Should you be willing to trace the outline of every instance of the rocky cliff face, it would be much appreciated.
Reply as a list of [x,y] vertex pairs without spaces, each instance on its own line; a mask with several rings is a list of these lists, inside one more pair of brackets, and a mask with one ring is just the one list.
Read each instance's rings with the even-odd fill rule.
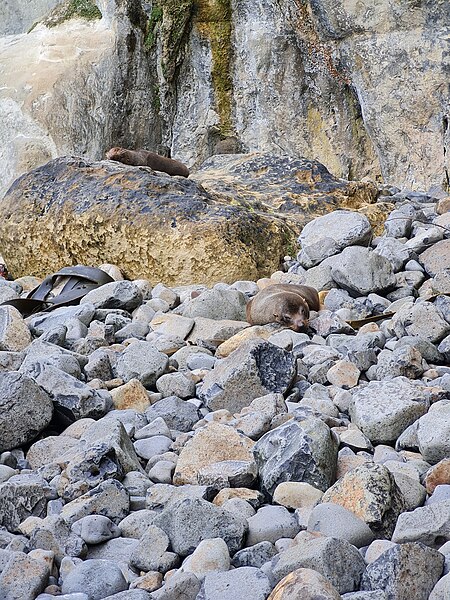
[[[157,116],[152,111],[150,100],[154,77],[146,54],[143,49],[143,29],[146,20],[139,4],[118,0],[100,0],[97,7],[91,0],[66,0],[64,9],[48,18],[45,24],[37,24],[30,33],[0,37],[0,135],[4,141],[0,149],[0,194],[20,174],[46,162],[51,158],[70,153],[91,157],[103,157],[106,149],[113,145],[153,146],[160,138]],[[85,9],[78,13],[70,10],[78,5]]]
[[[95,0],[102,17],[91,21],[72,17],[51,28],[41,23],[30,33],[0,38],[0,129],[6,138],[8,149],[2,148],[0,176],[3,191],[17,175],[58,155],[74,152],[98,160],[109,145],[143,146],[154,150],[161,144],[170,147],[172,155],[195,169],[211,154],[262,151],[317,159],[336,175],[354,180],[367,176],[414,189],[448,186],[449,106],[449,65],[447,39],[450,8],[448,1],[392,0],[270,0]],[[18,33],[26,27],[10,20],[3,33]],[[38,13],[51,4],[48,0],[33,0]],[[92,4],[94,0],[65,0],[66,5]]]

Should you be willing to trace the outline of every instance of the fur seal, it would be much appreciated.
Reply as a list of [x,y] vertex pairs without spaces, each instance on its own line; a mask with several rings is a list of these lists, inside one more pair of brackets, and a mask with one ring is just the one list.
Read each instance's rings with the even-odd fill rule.
[[308,325],[310,310],[320,311],[320,305],[318,293],[314,288],[308,286],[292,284],[274,284],[266,287],[259,292],[251,299],[247,305],[246,310],[247,321],[252,325],[262,325],[274,322],[277,322],[297,332]]
[[164,172],[170,175],[177,175],[185,177],[189,177],[189,170],[184,164],[176,160],[162,156],[153,152],[141,149],[139,150],[132,150],[119,147],[112,147],[106,154],[106,159],[113,160],[129,165],[136,166],[147,166],[155,170]]

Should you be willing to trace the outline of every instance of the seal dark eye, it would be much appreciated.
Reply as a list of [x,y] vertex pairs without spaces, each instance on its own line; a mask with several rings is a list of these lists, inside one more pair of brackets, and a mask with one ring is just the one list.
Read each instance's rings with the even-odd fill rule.
[[292,318],[291,316],[287,314],[283,314],[281,318],[281,322],[288,324],[292,323]]

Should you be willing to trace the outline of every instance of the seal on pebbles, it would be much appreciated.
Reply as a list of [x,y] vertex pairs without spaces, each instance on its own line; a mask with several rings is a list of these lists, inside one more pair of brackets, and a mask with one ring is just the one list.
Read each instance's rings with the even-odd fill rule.
[[291,284],[275,284],[264,288],[253,297],[247,305],[246,310],[247,321],[252,325],[263,325],[268,323],[277,322],[297,332],[308,325],[310,310],[318,311],[320,308],[319,296],[317,291],[313,288],[308,286]]

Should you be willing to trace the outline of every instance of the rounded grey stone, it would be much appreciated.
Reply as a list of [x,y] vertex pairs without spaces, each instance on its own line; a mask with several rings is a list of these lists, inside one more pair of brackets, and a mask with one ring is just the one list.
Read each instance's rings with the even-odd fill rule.
[[328,537],[315,537],[311,538],[311,534],[307,534],[303,538],[301,532],[296,538],[296,543],[281,552],[273,558],[270,565],[272,570],[271,582],[275,585],[291,572],[299,568],[307,568],[316,570],[329,580],[341,594],[358,589],[361,576],[365,568],[364,560],[358,550],[346,540]]
[[424,459],[431,464],[435,464],[441,460],[450,456],[450,400],[443,400],[435,403],[431,406],[427,414],[423,415],[418,421],[417,426],[417,436],[419,449]]
[[448,600],[450,597],[450,574],[447,574],[438,581],[432,591],[430,595],[428,600]]
[[246,543],[247,546],[252,546],[260,542],[267,541],[273,543],[282,538],[294,538],[299,531],[299,526],[296,517],[284,507],[280,506],[269,506],[262,506],[253,517],[247,518],[248,526],[248,533]]
[[450,540],[450,500],[443,500],[436,503],[417,508],[410,512],[404,512],[398,518],[394,532],[392,536],[392,541],[397,543],[418,542],[432,546]]
[[171,396],[160,400],[148,408],[145,413],[149,423],[158,417],[162,418],[170,429],[172,429],[183,432],[187,432],[191,431],[194,424],[200,419],[200,415],[198,409],[190,402],[185,401],[175,396]]
[[186,305],[183,311],[183,316],[192,318],[197,317],[202,317],[217,320],[227,320],[246,321],[245,310],[247,301],[244,295],[237,290],[231,289],[218,289],[214,288],[203,292],[197,297],[189,301]]
[[137,570],[165,572],[175,567],[179,561],[179,557],[174,552],[167,552],[169,545],[169,538],[163,530],[156,526],[150,525],[142,536],[132,552],[128,563]]
[[308,260],[308,268],[318,264],[324,259],[332,255],[336,254],[345,247],[356,244],[363,244],[369,240],[372,230],[369,222],[367,218],[359,213],[345,210],[338,210],[314,219],[305,225],[298,239],[304,253]]
[[212,369],[217,360],[214,356],[211,356],[207,354],[201,353],[195,353],[188,356],[186,361],[186,365],[188,369],[192,370],[201,369]]
[[180,372],[175,373],[170,373],[162,375],[156,382],[156,389],[164,396],[162,397],[176,396],[182,399],[190,398],[195,396],[196,387],[193,380]]
[[428,505],[443,501],[444,500],[450,500],[450,484],[440,484],[435,487],[434,491],[430,497],[426,500],[425,505]]
[[116,524],[107,517],[100,515],[89,515],[75,522],[72,526],[72,531],[78,535],[88,544],[98,544],[107,541],[120,535],[120,530]]
[[172,444],[172,440],[164,435],[157,435],[151,437],[138,440],[134,443],[134,447],[137,454],[143,459],[148,460],[156,455],[162,454],[168,451]]
[[53,415],[53,404],[49,395],[32,379],[26,375],[15,372],[0,373],[0,452],[12,449],[32,440],[44,429],[49,425]]
[[153,386],[161,375],[166,371],[169,361],[168,356],[158,351],[150,342],[138,341],[131,344],[121,353],[117,359],[116,371],[117,376],[127,381],[134,378],[139,379],[144,386],[149,387]]
[[332,268],[332,276],[335,282],[352,293],[356,293],[360,295],[383,292],[395,287],[396,281],[391,264],[388,260],[365,247],[359,246],[352,246],[344,249],[339,256],[339,263]]
[[232,559],[232,563],[234,567],[239,567],[250,566],[259,568],[264,564],[272,559],[277,553],[276,547],[270,541],[263,541],[251,546],[243,549],[237,552]]
[[130,312],[142,304],[143,298],[141,290],[132,281],[123,281],[111,282],[103,285],[98,288],[91,291],[82,298],[80,304],[89,303],[94,305],[96,309],[122,309]]
[[[424,389],[414,385],[407,379],[403,377],[397,377],[391,380],[381,381],[371,381],[367,386],[360,386],[352,390],[352,401],[349,408],[350,416],[353,424],[357,426],[372,443],[386,443],[396,441],[400,434],[419,418],[427,412],[429,401]],[[392,402],[392,397],[396,399],[395,403]]]
[[253,600],[266,600],[271,590],[271,585],[266,575],[260,570],[254,567],[241,567],[224,573],[211,573],[207,574],[201,588],[201,589],[195,600],[235,600],[239,598],[250,598]]
[[201,540],[220,537],[226,542],[231,555],[242,548],[244,539],[247,532],[247,524],[246,519],[223,509],[199,498],[185,498],[184,500],[174,501],[168,505],[166,509],[155,518],[153,524],[165,531],[169,537],[172,548],[179,555],[186,556],[194,551]]
[[326,536],[344,539],[358,548],[369,545],[373,541],[375,537],[373,533],[366,523],[360,519],[353,513],[340,505],[329,503],[321,503],[313,508],[308,521],[308,531],[318,531]]
[[77,592],[86,592],[90,600],[101,600],[113,594],[126,590],[128,586],[121,570],[115,562],[108,560],[94,559],[87,560],[77,566],[63,578],[62,593],[67,594]]

